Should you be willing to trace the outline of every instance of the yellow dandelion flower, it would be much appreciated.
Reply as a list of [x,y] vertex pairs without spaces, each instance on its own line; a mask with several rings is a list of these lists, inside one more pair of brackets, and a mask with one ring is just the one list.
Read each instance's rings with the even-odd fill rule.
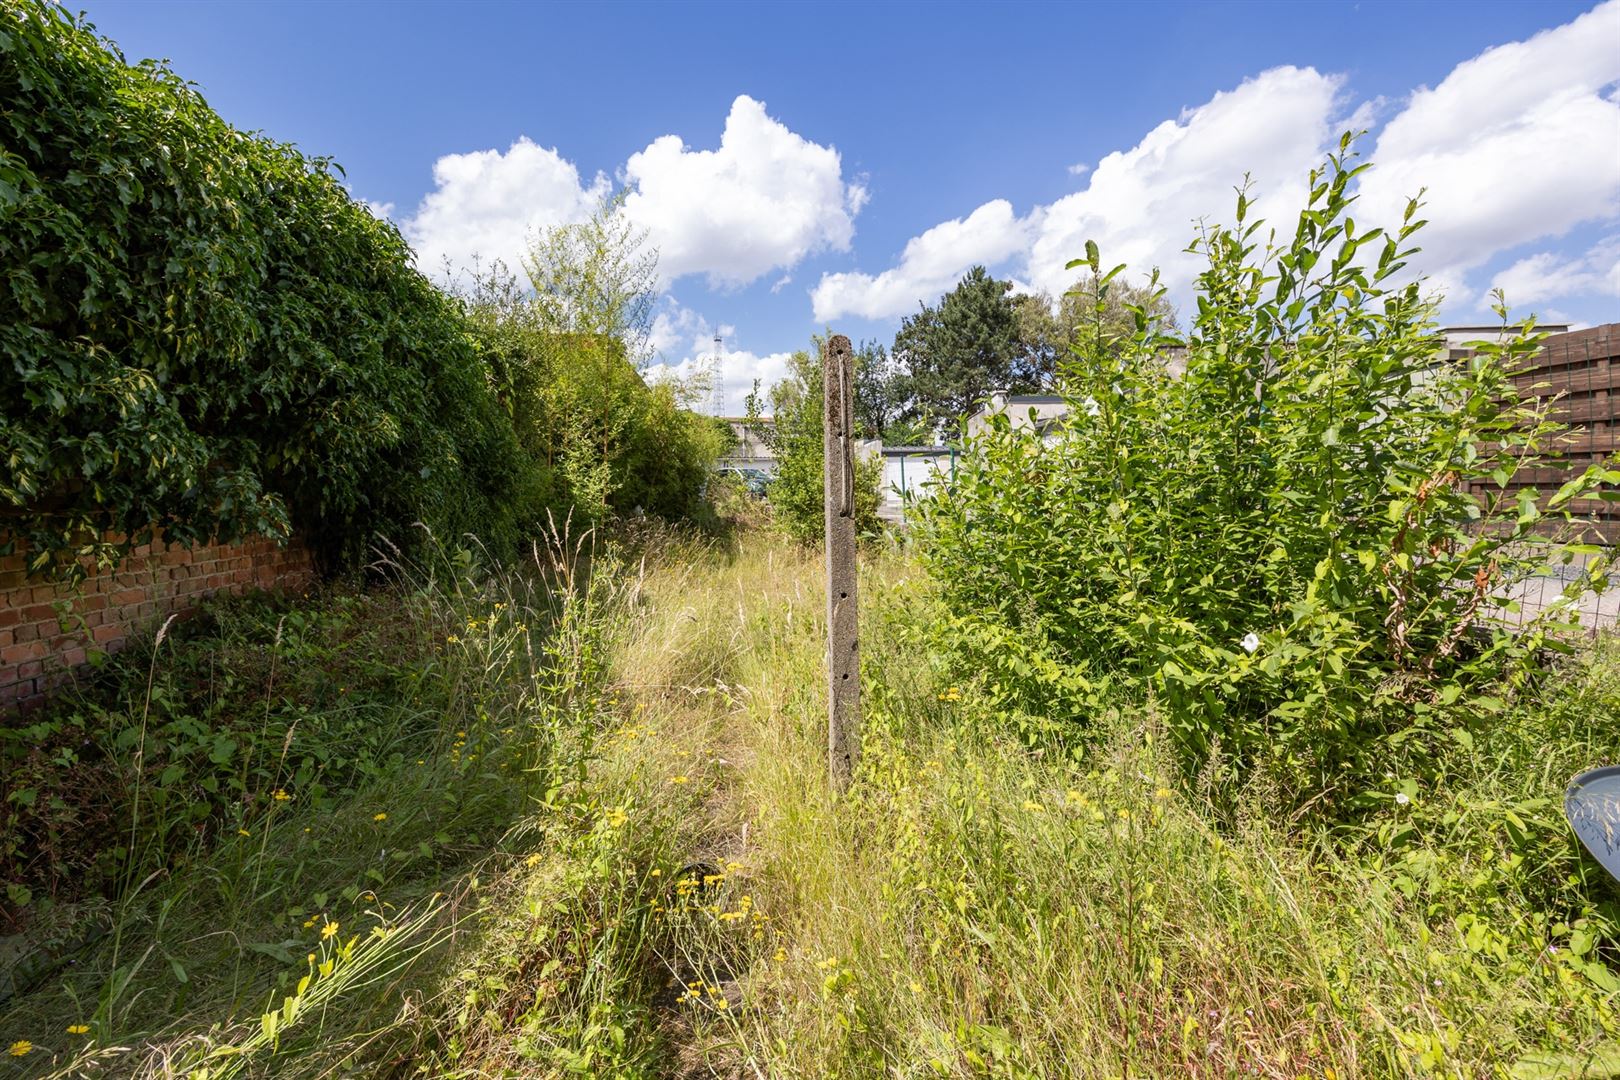
[[379,822],[386,820],[389,815],[385,812],[380,812],[375,814],[374,815],[373,820]]
[[292,798],[283,788],[276,788],[273,794],[274,801],[288,801]]
[[8,1051],[9,1055],[15,1057],[23,1057],[30,1053],[33,1049],[33,1044],[26,1040],[18,1040],[11,1044]]
[[329,939],[337,934],[340,926],[339,922],[328,922],[323,925],[321,935],[323,939]]
[[919,994],[923,992],[924,988],[920,982],[914,980],[908,985],[912,993]]
[[459,643],[461,639],[456,635],[449,635],[447,638],[447,642],[451,644],[455,644]]
[[88,1025],[82,1024],[76,1024],[67,1026],[66,1031],[68,1034],[79,1035],[87,1034],[90,1029]]
[[661,869],[655,868],[649,872],[649,876],[656,877],[661,876]]
[[679,785],[685,784],[689,782],[689,778],[684,775],[679,775],[672,778],[670,782]]

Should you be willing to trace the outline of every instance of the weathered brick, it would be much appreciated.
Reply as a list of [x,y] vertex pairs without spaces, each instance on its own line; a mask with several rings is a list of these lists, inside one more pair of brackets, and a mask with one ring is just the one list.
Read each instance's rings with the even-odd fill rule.
[[42,623],[49,621],[54,622],[57,617],[56,609],[49,603],[32,603],[21,609],[22,619],[27,622]]
[[[0,557],[0,707],[24,707],[71,677],[71,671],[85,662],[88,643],[112,652],[135,633],[150,632],[169,612],[189,612],[205,595],[223,590],[240,591],[245,587],[306,587],[313,572],[308,551],[295,543],[284,548],[271,539],[253,538],[228,547],[210,543],[190,549],[159,539],[134,548],[115,573],[86,562],[86,577],[78,587],[70,588],[27,577],[25,551]],[[59,600],[70,600],[69,617],[63,623],[55,605]]]
[[42,657],[47,654],[48,648],[45,642],[41,640],[33,640],[27,642],[15,643],[0,650],[0,663],[9,664],[17,664]]

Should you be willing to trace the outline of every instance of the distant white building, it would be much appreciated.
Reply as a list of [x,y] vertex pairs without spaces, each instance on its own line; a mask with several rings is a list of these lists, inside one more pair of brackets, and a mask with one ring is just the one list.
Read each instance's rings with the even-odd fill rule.
[[1063,397],[1053,394],[1010,394],[1004,391],[994,391],[986,402],[965,422],[968,436],[978,435],[986,429],[993,415],[1006,414],[1011,425],[1016,430],[1032,428],[1043,434],[1056,425],[1068,412],[1068,406]]
[[[777,466],[774,454],[756,428],[751,426],[747,417],[722,417],[732,431],[737,443],[721,459],[718,465],[720,471],[738,474],[754,489],[759,490],[776,474]],[[769,429],[774,422],[770,417],[755,420],[758,428]]]
[[959,452],[956,447],[943,445],[886,447],[876,444],[883,464],[879,517],[890,522],[904,521],[904,507],[907,497],[920,497],[942,479],[947,480],[954,475]]
[[[1440,344],[1441,356],[1445,359],[1461,359],[1472,351],[1470,344],[1483,341],[1496,344],[1517,336],[1524,329],[1522,324],[1505,326],[1494,324],[1486,326],[1463,325],[1441,327],[1435,332]],[[1566,324],[1537,323],[1535,328],[1538,333],[1559,334],[1568,332],[1570,327]]]

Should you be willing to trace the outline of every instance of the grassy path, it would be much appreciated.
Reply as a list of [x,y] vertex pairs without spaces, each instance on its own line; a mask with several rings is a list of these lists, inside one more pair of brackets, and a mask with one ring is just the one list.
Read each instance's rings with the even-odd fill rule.
[[[1284,1078],[1578,1074],[1583,1046],[1601,1055],[1617,1023],[1611,998],[1563,963],[1513,962],[1514,898],[1495,891],[1447,902],[1486,911],[1497,938],[1471,936],[1442,903],[1412,904],[1399,874],[1348,859],[1310,835],[1293,834],[1268,811],[1265,791],[1250,792],[1237,818],[1219,826],[1159,752],[1165,738],[1150,711],[1105,718],[1094,741],[1071,753],[1030,749],[972,689],[946,683],[922,630],[937,612],[904,559],[873,557],[864,584],[865,757],[859,784],[839,802],[828,795],[825,772],[820,558],[756,536],[733,559],[686,554],[658,563],[619,654],[617,691],[632,713],[598,772],[604,799],[628,815],[616,853],[634,865],[646,921],[645,952],[620,962],[622,1000],[643,1001],[624,1060],[598,1075],[758,1077],[995,1077],[1262,1076]],[[1480,876],[1501,854],[1487,845],[1450,854],[1452,874]]]
[[[1100,717],[1092,739],[1032,749],[973,686],[949,683],[928,630],[942,617],[904,558],[873,553],[863,579],[864,758],[857,784],[840,800],[829,796],[825,768],[820,557],[757,534],[732,553],[670,539],[600,580],[609,591],[536,647],[520,628],[534,619],[509,587],[462,599],[423,652],[456,690],[441,751],[412,776],[367,787],[330,820],[292,807],[256,859],[242,840],[199,861],[126,921],[125,962],[99,956],[77,984],[94,989],[102,972],[134,971],[92,1052],[52,1074],[43,1055],[0,1063],[0,1076],[413,1077],[819,1078],[1233,1076],[1333,1078],[1581,1075],[1580,1055],[1612,1053],[1615,1003],[1571,949],[1537,953],[1548,932],[1530,902],[1495,881],[1504,853],[1486,834],[1473,846],[1390,848],[1361,857],[1277,822],[1263,791],[1248,792],[1237,818],[1222,820],[1169,769],[1151,709]],[[79,1016],[73,984],[0,1017],[48,1033]],[[1575,712],[1614,700],[1614,669],[1594,662]],[[270,884],[223,912],[202,882]],[[1494,794],[1491,777],[1453,799],[1462,810]],[[370,878],[401,849],[428,853]],[[168,975],[166,957],[187,964],[196,987]],[[1412,881],[1429,864],[1448,893]],[[278,949],[243,951],[237,941],[278,943]],[[265,1018],[297,999],[285,1022]]]

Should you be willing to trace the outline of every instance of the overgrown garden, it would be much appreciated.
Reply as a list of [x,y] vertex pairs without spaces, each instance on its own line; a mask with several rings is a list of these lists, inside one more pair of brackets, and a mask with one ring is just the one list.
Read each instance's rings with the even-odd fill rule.
[[1533,328],[1453,364],[1436,361],[1433,306],[1405,265],[1422,236],[1418,205],[1381,229],[1353,221],[1357,161],[1349,138],[1310,180],[1310,203],[1287,231],[1236,214],[1194,238],[1208,262],[1183,331],[1153,277],[1136,285],[1089,247],[1060,301],[1020,298],[982,271],[904,324],[893,351],[867,345],[858,393],[866,433],[900,441],[951,423],[991,388],[1054,388],[1070,406],[1062,424],[1041,433],[994,421],[896,534],[883,534],[863,483],[863,758],[847,793],[826,785],[819,342],[750,412],[770,410],[781,473],[766,508],[710,475],[724,432],[688,407],[694,389],[641,378],[656,256],[614,210],[537,236],[523,268],[485,267],[443,292],[417,273],[399,233],[348,198],[332,165],[230,128],[168,70],[130,66],[73,16],[32,0],[0,13],[0,268],[15,305],[0,317],[1,493],[41,575],[64,577],[156,528],[173,540],[294,533],[319,546],[333,576],[310,594],[222,598],[127,649],[43,708],[0,725],[1,1074],[103,1077],[491,1076],[736,1077],[1600,1077],[1620,1072],[1620,891],[1580,850],[1558,810],[1570,774],[1620,756],[1620,662],[1611,633],[1588,636],[1565,606],[1517,611],[1516,584],[1580,557],[1569,595],[1606,583],[1605,553],[1561,540],[1577,499],[1612,496],[1617,473],[1600,466],[1527,498],[1495,499],[1520,469],[1556,466],[1558,426],[1512,393],[1510,375],[1537,347]]

